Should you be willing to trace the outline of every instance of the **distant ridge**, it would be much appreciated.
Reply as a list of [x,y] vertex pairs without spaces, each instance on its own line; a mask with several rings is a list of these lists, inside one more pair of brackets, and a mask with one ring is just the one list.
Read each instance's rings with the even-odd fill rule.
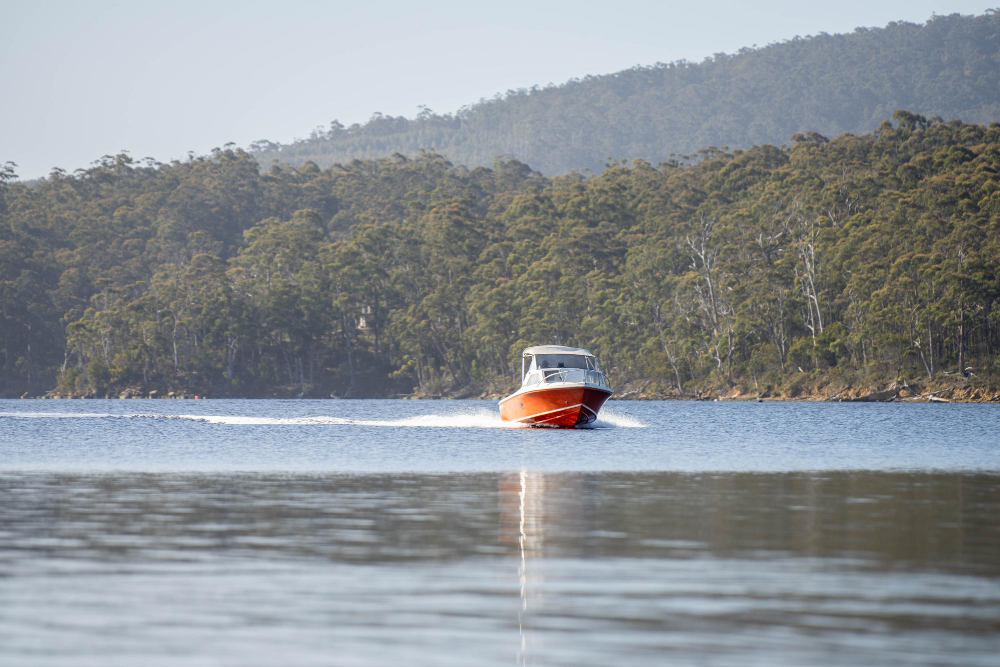
[[679,62],[628,69],[614,74],[573,79],[561,85],[512,91],[468,106],[453,114],[435,114],[426,109],[414,119],[375,114],[367,124],[345,127],[335,122],[327,129],[315,130],[309,138],[283,146],[265,140],[251,146],[263,166],[274,160],[299,165],[311,160],[321,166],[426,149],[444,154],[453,161],[471,166],[492,165],[498,155],[515,157],[550,175],[582,168],[600,172],[609,158],[642,158],[655,163],[708,146],[746,147],[764,143],[780,144],[796,133],[814,130],[829,136],[869,133],[901,107],[928,116],[982,123],[1000,119],[1000,14],[991,9],[981,16],[935,16],[922,25],[897,21],[879,29],[858,28],[851,34],[812,36],[709,58],[700,63]]

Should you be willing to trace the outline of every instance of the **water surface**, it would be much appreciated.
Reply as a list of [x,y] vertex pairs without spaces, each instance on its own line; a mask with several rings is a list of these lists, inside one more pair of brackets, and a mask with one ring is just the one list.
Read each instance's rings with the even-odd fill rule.
[[596,429],[567,431],[503,428],[492,403],[473,401],[0,401],[0,664],[49,665],[720,664],[995,664],[1000,628],[1000,410],[989,405],[613,403]]
[[919,470],[999,470],[1000,406],[989,404],[917,404],[638,402],[610,401],[595,428],[570,430],[517,428],[500,420],[494,401],[342,400],[338,401],[142,400],[74,400],[0,401],[0,438],[4,443],[0,470],[20,470],[388,472],[577,471],[667,470],[672,471]]

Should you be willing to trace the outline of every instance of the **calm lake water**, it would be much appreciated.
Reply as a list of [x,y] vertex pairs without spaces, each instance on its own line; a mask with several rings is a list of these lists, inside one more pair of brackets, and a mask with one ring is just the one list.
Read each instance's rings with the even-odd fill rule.
[[574,431],[504,428],[491,401],[256,401],[0,401],[0,665],[606,665],[615,664],[792,665],[996,664],[1000,639],[1000,405],[881,404],[610,402],[596,428]]

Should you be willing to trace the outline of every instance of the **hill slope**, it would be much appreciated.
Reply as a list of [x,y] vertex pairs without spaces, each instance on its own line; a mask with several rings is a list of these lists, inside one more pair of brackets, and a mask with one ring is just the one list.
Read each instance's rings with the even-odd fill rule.
[[258,159],[265,165],[275,159],[296,165],[311,160],[323,167],[355,158],[379,157],[430,149],[468,166],[491,166],[497,155],[513,156],[550,175],[585,168],[600,172],[608,158],[643,158],[655,163],[708,146],[746,147],[763,143],[781,144],[795,133],[814,130],[828,136],[869,133],[897,109],[904,108],[923,115],[983,123],[1000,119],[1000,13],[990,12],[981,16],[936,16],[923,25],[895,22],[882,29],[858,29],[850,35],[820,35],[714,57],[698,64],[683,62],[634,68],[606,76],[590,76],[558,86],[515,91],[466,107],[453,115],[421,114],[417,119],[376,115],[366,124],[346,128],[334,122],[329,129],[284,147],[268,142],[257,142]]

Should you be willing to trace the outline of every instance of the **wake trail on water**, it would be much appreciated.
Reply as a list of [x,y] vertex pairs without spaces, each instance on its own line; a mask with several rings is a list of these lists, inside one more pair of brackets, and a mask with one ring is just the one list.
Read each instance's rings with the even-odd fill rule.
[[645,428],[646,424],[633,415],[623,411],[605,407],[600,411],[598,419],[592,427],[595,428]]
[[465,413],[420,415],[394,419],[373,420],[326,416],[294,417],[290,418],[235,416],[177,415],[178,418],[207,422],[217,424],[244,425],[347,425],[381,427],[427,427],[480,428],[515,428],[521,425],[502,421],[498,413],[487,410]]
[[[134,413],[130,414],[95,413],[17,412],[0,412],[0,418],[46,419],[151,419],[199,421],[212,424],[233,425],[325,425],[329,426],[346,425],[376,427],[472,428],[506,428],[510,429],[529,428],[525,425],[501,420],[498,412],[484,409],[475,411],[445,414],[432,414],[380,420],[359,419],[331,416],[274,417],[260,416]],[[605,410],[598,421],[586,428],[626,428],[645,427],[640,421],[631,415],[611,410]]]

